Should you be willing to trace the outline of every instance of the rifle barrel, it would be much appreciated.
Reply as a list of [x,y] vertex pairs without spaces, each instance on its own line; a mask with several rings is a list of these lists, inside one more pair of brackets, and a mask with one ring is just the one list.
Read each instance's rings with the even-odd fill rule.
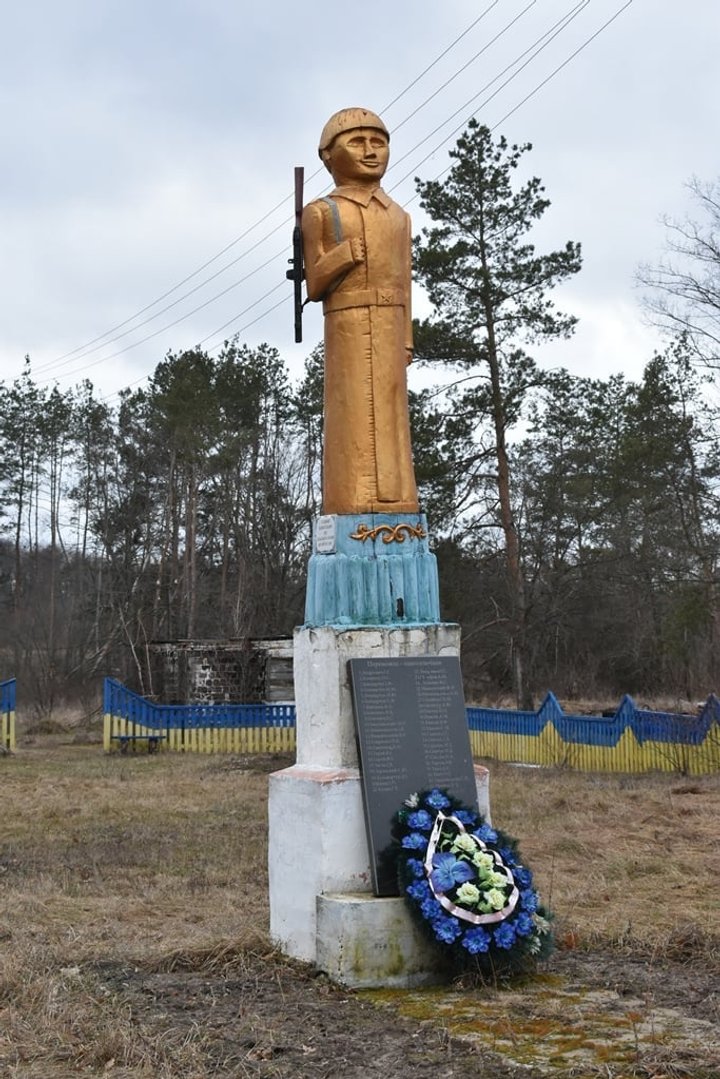
[[303,195],[304,179],[304,168],[300,166],[294,168],[294,177],[295,225],[293,231],[293,256],[291,260],[292,272],[287,275],[292,278],[294,285],[294,338],[296,343],[300,343],[302,339],[302,282],[304,278],[303,259],[302,228]]

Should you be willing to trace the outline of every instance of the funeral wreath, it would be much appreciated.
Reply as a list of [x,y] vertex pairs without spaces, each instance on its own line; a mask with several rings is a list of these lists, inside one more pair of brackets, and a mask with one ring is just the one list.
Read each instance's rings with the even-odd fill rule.
[[437,789],[409,796],[394,820],[394,851],[397,861],[400,890],[428,933],[450,955],[457,969],[473,969],[495,974],[526,970],[550,952],[552,945],[549,914],[541,904],[530,869],[522,863],[515,840],[487,824],[474,810],[467,808],[444,791]]

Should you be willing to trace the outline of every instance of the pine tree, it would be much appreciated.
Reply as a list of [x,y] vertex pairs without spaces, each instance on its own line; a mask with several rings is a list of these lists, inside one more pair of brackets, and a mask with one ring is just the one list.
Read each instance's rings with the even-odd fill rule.
[[422,207],[436,225],[425,229],[415,243],[415,269],[436,311],[432,319],[418,327],[417,346],[419,356],[448,362],[471,374],[456,400],[459,407],[491,419],[496,470],[497,520],[503,535],[510,601],[514,690],[519,703],[526,707],[532,698],[525,680],[526,599],[520,540],[514,514],[508,446],[508,429],[518,420],[528,391],[540,381],[540,375],[526,345],[572,333],[576,319],[556,311],[547,291],[580,269],[580,246],[569,241],[563,249],[540,256],[525,236],[550,205],[537,177],[514,187],[515,174],[523,154],[531,149],[530,144],[509,146],[502,136],[495,142],[489,129],[472,120],[450,155],[454,162],[445,181],[416,182]]

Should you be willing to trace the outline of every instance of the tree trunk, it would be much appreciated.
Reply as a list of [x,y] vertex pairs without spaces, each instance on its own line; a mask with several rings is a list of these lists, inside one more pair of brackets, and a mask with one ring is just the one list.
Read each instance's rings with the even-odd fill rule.
[[489,297],[485,293],[484,304],[487,333],[487,360],[490,374],[492,415],[494,429],[497,466],[497,485],[501,524],[505,542],[505,559],[512,606],[511,629],[512,673],[513,686],[517,707],[524,710],[533,710],[533,700],[527,680],[527,655],[526,632],[527,613],[524,572],[521,561],[519,539],[512,509],[510,486],[510,471],[505,434],[506,420],[500,375],[500,368],[495,331],[495,316]]

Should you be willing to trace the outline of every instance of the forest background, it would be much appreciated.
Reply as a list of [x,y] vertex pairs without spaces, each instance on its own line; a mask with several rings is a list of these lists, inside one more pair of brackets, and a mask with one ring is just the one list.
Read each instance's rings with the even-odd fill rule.
[[[417,183],[425,208],[437,225],[416,240],[416,261],[435,308],[432,318],[416,326],[417,361],[428,365],[434,383],[410,396],[414,453],[422,506],[427,513],[440,569],[442,618],[461,623],[467,699],[492,702],[511,692],[526,703],[549,688],[561,697],[617,698],[623,692],[697,700],[719,687],[720,604],[717,574],[720,549],[720,416],[713,400],[720,284],[719,189],[693,182],[700,220],[668,223],[668,262],[641,272],[653,317],[667,330],[668,348],[649,359],[637,383],[618,375],[594,379],[538,369],[525,346],[543,334],[571,333],[573,320],[554,313],[542,290],[581,267],[579,245],[539,257],[525,236],[548,204],[536,179],[513,189],[506,184],[526,147],[509,147],[476,125],[459,141],[453,170],[444,185]],[[25,703],[46,715],[61,702],[95,702],[101,677],[111,674],[142,692],[148,692],[148,643],[157,640],[289,635],[302,620],[312,518],[318,514],[322,433],[322,346],[310,351],[301,382],[292,385],[284,359],[269,343],[252,348],[235,338],[214,355],[195,348],[169,353],[158,363],[146,386],[122,393],[116,406],[101,400],[88,379],[73,389],[48,388],[34,379],[29,358],[21,378],[0,386],[0,675],[19,678]],[[465,266],[454,296],[433,295],[433,275],[447,282],[447,258],[467,255],[470,244],[491,257],[478,263],[474,285]],[[469,213],[448,226],[452,195]],[[461,190],[469,157],[474,163],[470,189]],[[518,635],[522,636],[522,695],[518,685]],[[476,214],[486,206],[489,233]],[[526,295],[539,288],[534,311]]]

